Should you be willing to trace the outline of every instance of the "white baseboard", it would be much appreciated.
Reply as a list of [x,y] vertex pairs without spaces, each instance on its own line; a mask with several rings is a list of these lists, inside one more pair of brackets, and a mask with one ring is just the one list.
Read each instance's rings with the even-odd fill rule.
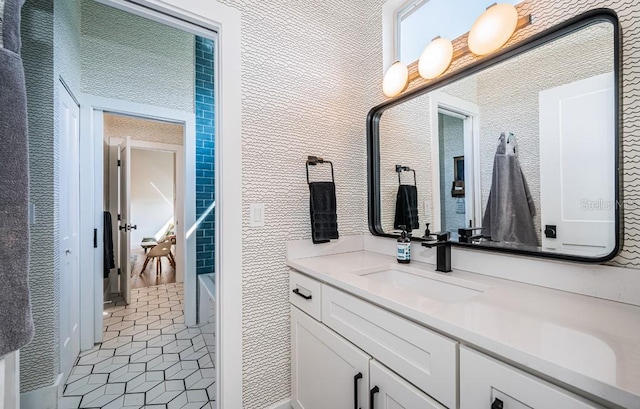
[[55,383],[51,385],[38,389],[20,394],[20,409],[57,409],[58,404],[59,392],[62,381],[62,373],[56,379]]
[[267,408],[265,409],[292,409],[291,403],[291,399],[289,398],[287,398],[275,404],[270,406]]

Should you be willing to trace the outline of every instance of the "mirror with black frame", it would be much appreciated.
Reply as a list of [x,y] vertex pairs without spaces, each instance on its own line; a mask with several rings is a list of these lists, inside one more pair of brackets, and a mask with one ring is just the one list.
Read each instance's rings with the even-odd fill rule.
[[618,164],[618,47],[617,18],[608,14],[599,14],[545,32],[526,44],[510,50],[440,82],[373,108],[368,118],[370,207],[370,228],[375,235],[398,236],[403,225],[408,226],[414,238],[423,237],[428,222],[431,232],[450,231],[452,242],[482,248],[585,261],[603,261],[614,257],[619,247]]

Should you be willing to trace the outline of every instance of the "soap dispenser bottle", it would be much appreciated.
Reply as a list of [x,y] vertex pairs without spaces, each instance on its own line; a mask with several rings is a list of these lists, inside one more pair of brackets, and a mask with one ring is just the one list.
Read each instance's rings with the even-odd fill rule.
[[405,226],[403,225],[399,227],[403,229],[401,235],[397,240],[397,262],[405,264],[410,263],[411,253],[411,240]]

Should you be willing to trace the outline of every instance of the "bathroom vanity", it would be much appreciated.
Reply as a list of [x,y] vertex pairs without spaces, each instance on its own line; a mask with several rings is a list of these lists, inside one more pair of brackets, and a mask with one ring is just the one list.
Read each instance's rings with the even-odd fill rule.
[[336,245],[329,251],[314,254],[303,242],[294,243],[289,247],[290,286],[292,353],[292,406],[297,409],[346,408],[461,408],[465,409],[528,408],[640,408],[640,308],[628,305],[456,270],[447,274],[434,272],[434,265],[414,261],[409,265],[399,265],[391,255],[376,253],[365,244],[369,240],[391,240],[359,237],[352,240],[353,245]]

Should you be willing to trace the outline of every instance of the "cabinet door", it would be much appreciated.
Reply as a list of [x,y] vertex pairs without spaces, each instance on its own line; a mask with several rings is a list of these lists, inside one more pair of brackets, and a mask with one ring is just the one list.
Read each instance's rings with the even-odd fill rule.
[[370,399],[373,399],[372,409],[446,409],[446,408],[404,380],[373,359],[370,363]]
[[551,408],[574,409],[594,409],[602,407],[547,382],[487,356],[465,347],[460,347],[460,409],[491,409],[495,408],[510,409],[546,409]]
[[292,406],[296,409],[341,409],[368,408],[369,363],[370,357],[350,343],[323,325],[319,323],[292,305],[291,310],[292,354]]

